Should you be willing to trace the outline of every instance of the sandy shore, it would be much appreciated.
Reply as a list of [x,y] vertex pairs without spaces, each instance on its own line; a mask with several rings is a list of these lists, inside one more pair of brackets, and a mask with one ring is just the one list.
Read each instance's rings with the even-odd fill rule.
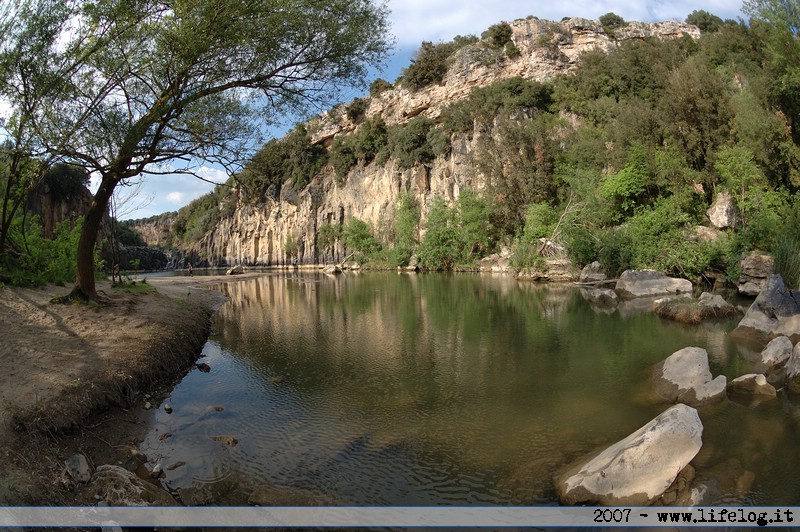
[[[0,505],[93,505],[93,495],[74,482],[65,471],[64,460],[80,451],[92,465],[124,463],[145,434],[148,411],[142,408],[146,399],[156,405],[193,366],[209,334],[212,313],[226,298],[209,287],[232,278],[212,276],[150,278],[143,289],[124,290],[101,282],[98,287],[105,299],[99,304],[52,304],[52,297],[66,294],[70,288],[50,286],[42,289],[0,288],[0,455]],[[261,274],[246,274],[236,280]]]

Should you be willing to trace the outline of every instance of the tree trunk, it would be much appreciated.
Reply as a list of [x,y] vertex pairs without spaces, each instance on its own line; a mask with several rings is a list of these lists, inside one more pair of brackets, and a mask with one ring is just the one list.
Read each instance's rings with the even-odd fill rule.
[[97,295],[95,283],[94,253],[100,228],[117,181],[113,176],[107,175],[102,179],[101,183],[85,216],[77,249],[77,275],[76,284],[70,296],[88,300],[97,300]]

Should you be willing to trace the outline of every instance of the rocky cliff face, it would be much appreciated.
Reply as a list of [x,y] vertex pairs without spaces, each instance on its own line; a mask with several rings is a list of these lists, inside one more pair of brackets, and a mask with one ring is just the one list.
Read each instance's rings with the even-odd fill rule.
[[[295,241],[298,250],[296,261],[301,264],[322,264],[343,259],[341,246],[331,250],[321,250],[317,245],[317,229],[324,224],[343,224],[354,216],[377,226],[384,220],[390,220],[399,195],[404,192],[411,194],[420,206],[423,221],[433,198],[441,197],[450,205],[466,187],[478,191],[486,186],[486,179],[476,171],[472,158],[479,136],[477,132],[473,135],[452,137],[452,150],[448,156],[439,158],[429,165],[420,165],[408,170],[400,169],[391,160],[385,165],[356,166],[341,185],[329,167],[324,168],[304,190],[295,190],[288,181],[283,186],[279,197],[256,206],[239,203],[231,216],[224,218],[190,250],[214,265],[281,265],[295,261],[284,252],[287,241]],[[558,23],[533,18],[512,22],[512,39],[520,54],[514,59],[479,44],[467,46],[456,52],[453,65],[442,83],[415,92],[399,86],[370,98],[366,117],[380,115],[388,125],[404,122],[415,116],[437,117],[446,105],[468,96],[473,89],[516,76],[537,81],[547,80],[575,69],[582,53],[592,50],[608,51],[626,40],[652,37],[665,39],[689,36],[699,38],[699,30],[694,26],[673,22],[647,24],[634,22],[616,30],[612,39],[597,21],[575,18]],[[338,135],[353,133],[358,126],[348,120],[342,105],[308,122],[307,128],[315,143],[327,144]],[[156,245],[165,241],[169,229],[165,226],[138,228],[149,244]]]

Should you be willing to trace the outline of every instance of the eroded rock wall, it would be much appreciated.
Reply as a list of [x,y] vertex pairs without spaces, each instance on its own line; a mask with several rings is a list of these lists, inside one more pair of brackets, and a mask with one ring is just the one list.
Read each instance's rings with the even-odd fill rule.
[[[223,219],[190,250],[213,265],[245,264],[249,265],[324,264],[342,260],[344,251],[338,242],[331,250],[317,247],[318,228],[324,224],[343,224],[355,216],[377,227],[390,220],[399,194],[407,192],[417,200],[423,221],[434,196],[452,204],[466,187],[478,192],[486,186],[486,178],[476,172],[473,157],[480,135],[453,137],[450,156],[438,158],[432,164],[405,170],[397,168],[391,160],[384,166],[372,165],[354,168],[343,183],[339,183],[330,168],[324,168],[304,190],[296,190],[287,182],[282,186],[280,196],[256,205],[238,204],[232,215]],[[514,44],[521,53],[511,60],[503,52],[479,43],[462,48],[456,53],[453,65],[442,83],[415,92],[399,85],[370,98],[366,117],[381,116],[388,125],[404,122],[415,116],[438,117],[445,106],[468,96],[473,89],[516,76],[538,81],[543,81],[574,70],[582,53],[592,50],[608,51],[626,40],[651,37],[667,39],[688,35],[696,39],[700,33],[696,27],[676,22],[648,23],[630,22],[610,37],[597,21],[575,18],[557,22],[531,18],[512,22]],[[310,120],[306,127],[315,143],[329,144],[335,136],[354,132],[358,126],[348,120],[343,105]],[[286,246],[292,240],[296,245],[297,257],[287,255]]]

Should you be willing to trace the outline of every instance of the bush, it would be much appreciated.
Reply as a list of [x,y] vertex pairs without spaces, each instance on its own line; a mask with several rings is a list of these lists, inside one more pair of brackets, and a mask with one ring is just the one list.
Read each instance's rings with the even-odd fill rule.
[[435,154],[428,140],[428,135],[435,123],[432,119],[421,117],[415,117],[404,125],[400,124],[390,127],[388,133],[388,144],[389,152],[401,168],[410,168],[418,163],[429,163],[435,158]]
[[417,253],[422,269],[451,271],[455,266],[464,262],[466,258],[464,241],[457,225],[456,211],[448,207],[441,198],[437,197],[432,204],[425,225],[426,231]]
[[610,12],[601,16],[599,20],[605,31],[616,29],[625,25],[624,19],[620,16],[612,12]]
[[373,235],[371,226],[366,222],[357,218],[353,217],[344,225],[342,233],[342,242],[349,252],[355,252],[354,258],[358,261],[363,262],[377,256],[381,249],[380,245]]
[[349,120],[354,123],[359,123],[364,117],[369,105],[368,100],[360,98],[356,98],[347,108],[346,114]]
[[511,26],[506,22],[502,22],[490,26],[481,36],[481,38],[489,43],[493,48],[504,48],[506,44],[511,41],[513,33]]
[[7,255],[0,258],[0,276],[9,280],[11,284],[23,286],[42,286],[48,283],[60,285],[74,282],[76,278],[76,261],[77,247],[82,225],[82,218],[78,219],[74,224],[68,220],[56,225],[53,240],[45,238],[38,218],[29,215],[23,224],[23,217],[19,215],[13,219],[10,234],[14,241],[22,245],[21,253],[17,256]]
[[354,144],[354,136],[336,136],[332,144],[328,159],[330,164],[334,169],[337,177],[341,182],[346,178],[349,172],[358,162],[358,157],[356,156]]
[[382,93],[393,88],[393,85],[387,81],[381,78],[378,78],[370,84],[369,91],[371,97],[377,97]]
[[418,90],[430,85],[441,83],[448,71],[453,54],[462,47],[477,41],[476,37],[470,36],[466,37],[458,36],[449,43],[434,44],[429,41],[423,42],[419,50],[415,53],[411,63],[407,68],[403,70],[402,79],[403,84],[413,90]]

